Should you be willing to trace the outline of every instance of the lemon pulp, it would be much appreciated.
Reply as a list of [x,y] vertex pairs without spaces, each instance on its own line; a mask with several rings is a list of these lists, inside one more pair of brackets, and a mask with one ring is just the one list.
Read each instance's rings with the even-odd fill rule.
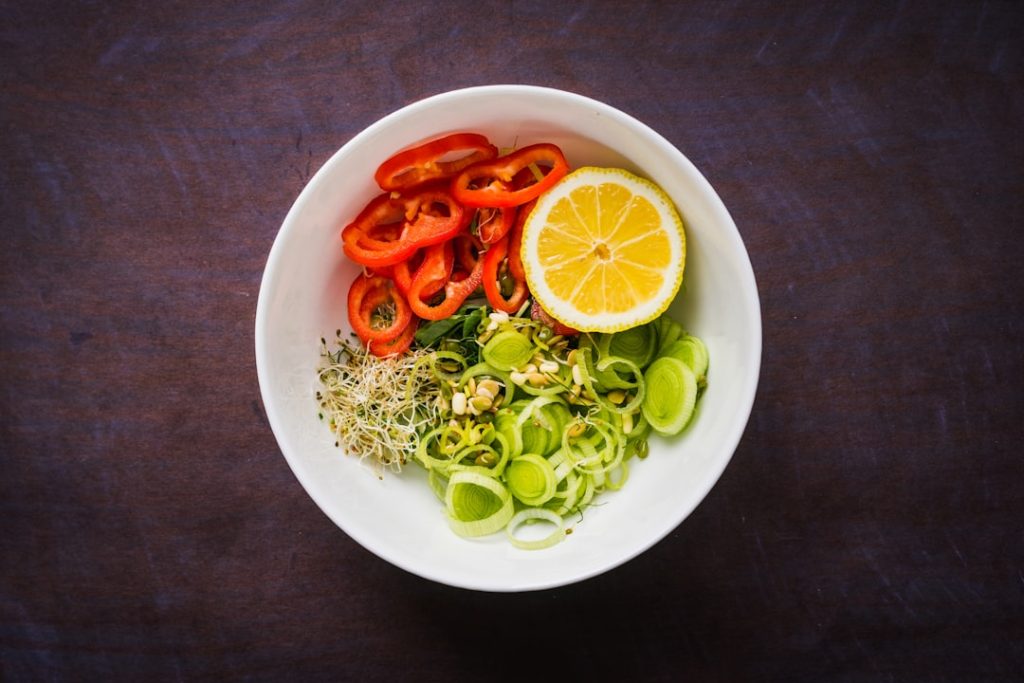
[[652,320],[667,308],[681,284],[685,261],[685,237],[682,222],[671,200],[657,185],[621,169],[584,167],[567,175],[541,198],[523,227],[522,256],[528,283],[535,298],[555,319],[583,331],[618,331]]

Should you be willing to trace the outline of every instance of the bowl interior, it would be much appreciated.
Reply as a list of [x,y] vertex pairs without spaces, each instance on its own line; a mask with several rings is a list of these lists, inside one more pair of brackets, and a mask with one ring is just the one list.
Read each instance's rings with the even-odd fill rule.
[[[261,287],[256,320],[256,358],[262,397],[275,437],[297,478],[316,503],[345,532],[376,555],[408,571],[450,585],[493,591],[533,590],[567,584],[604,572],[641,553],[677,526],[707,494],[730,459],[749,417],[759,373],[761,346],[760,310],[751,266],[736,227],[711,186],[678,150],[644,125],[617,110],[590,99],[560,91],[524,86],[490,86],[451,92],[418,102],[390,115],[360,133],[335,154],[312,179],[290,211],[273,245]],[[671,439],[651,438],[650,457],[633,465],[623,490],[604,493],[581,519],[569,520],[574,532],[561,544],[539,552],[513,548],[502,535],[479,540],[458,538],[447,526],[442,506],[430,490],[423,469],[410,464],[401,475],[386,474],[379,479],[372,469],[335,447],[326,425],[317,419],[315,370],[319,362],[320,338],[349,333],[345,307],[346,290],[359,269],[341,254],[339,231],[378,192],[371,176],[379,163],[402,147],[457,130],[481,132],[499,146],[521,146],[542,141],[560,144],[571,165],[616,165],[652,179],[674,199],[686,226],[687,258],[683,287],[669,310],[685,327],[705,341],[710,357],[709,384],[693,421],[683,434]]]

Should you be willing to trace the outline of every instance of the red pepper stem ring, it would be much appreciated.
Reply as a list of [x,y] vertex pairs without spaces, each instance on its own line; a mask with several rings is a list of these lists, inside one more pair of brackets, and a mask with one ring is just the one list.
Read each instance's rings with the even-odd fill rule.
[[[406,190],[412,187],[428,182],[452,177],[468,166],[478,162],[495,158],[498,150],[485,136],[471,133],[456,133],[434,140],[395,154],[379,166],[375,174],[376,183],[385,191]],[[451,155],[465,152],[463,156],[452,159]]]
[[501,284],[499,274],[500,267],[507,255],[510,265],[512,260],[512,254],[509,249],[510,235],[506,236],[494,244],[485,252],[482,279],[484,290],[490,305],[496,310],[512,314],[517,312],[530,293],[525,279],[514,275],[510,266],[507,275],[514,280],[514,289],[508,297],[504,296],[501,290]]
[[[468,221],[469,213],[443,188],[429,186],[411,195],[404,195],[394,198],[389,195],[381,195],[371,201],[355,220],[343,229],[342,234],[344,253],[359,264],[372,268],[397,264],[408,259],[420,248],[447,241],[459,233]],[[391,226],[401,220],[406,217],[395,239],[378,240],[374,234],[382,231],[383,226]]]
[[367,342],[367,346],[370,352],[379,357],[387,357],[401,354],[408,350],[413,342],[414,336],[418,328],[419,321],[414,316],[405,328],[400,333],[397,337],[387,342]]
[[[478,259],[472,271],[464,278],[456,281],[451,278],[451,260],[447,259],[443,248],[452,249],[451,242],[431,247],[426,251],[423,264],[415,275],[408,295],[410,307],[415,315],[428,320],[441,320],[454,314],[462,304],[480,285],[483,274],[483,258]],[[444,300],[435,304],[428,303],[423,297],[431,298],[425,293],[439,280],[444,281]]]
[[478,229],[480,241],[487,245],[496,243],[509,233],[515,221],[516,215],[516,207],[504,207],[506,208],[480,209],[477,213],[478,217],[484,215]]
[[508,266],[510,274],[517,280],[526,281],[525,269],[522,262],[521,253],[522,237],[525,223],[536,204],[536,200],[532,200],[519,208],[516,216],[516,220],[510,233],[509,244]]
[[[397,338],[413,319],[411,308],[390,279],[377,275],[368,275],[360,273],[350,287],[347,299],[348,318],[353,330],[364,344],[372,341],[381,342],[388,342]],[[374,327],[374,317],[380,307],[392,303],[394,308],[390,322],[384,327]]]
[[[465,206],[474,208],[491,207],[499,208],[517,206],[536,198],[551,187],[567,174],[569,166],[559,147],[549,143],[541,143],[525,147],[493,160],[476,163],[463,170],[452,180],[452,193],[457,201]],[[537,182],[518,189],[509,189],[509,185],[518,173],[532,164],[548,170]]]

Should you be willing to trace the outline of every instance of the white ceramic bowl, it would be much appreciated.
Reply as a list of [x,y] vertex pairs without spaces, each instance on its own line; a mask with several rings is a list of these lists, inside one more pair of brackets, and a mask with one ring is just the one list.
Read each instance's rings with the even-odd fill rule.
[[[316,173],[290,210],[273,244],[261,285],[256,316],[255,345],[258,376],[267,416],[281,449],[298,480],[321,509],[348,535],[378,556],[410,572],[444,584],[487,591],[526,591],[566,585],[605,572],[644,552],[683,521],[711,489],[730,460],[749,418],[759,375],[762,337],[759,302],[751,265],[736,226],[713,188],[680,151],[644,124],[607,105],[572,93],[530,86],[495,85],[448,92],[412,104],[381,119],[350,140]],[[687,258],[684,283],[669,312],[707,344],[710,357],[709,384],[692,423],[682,435],[670,440],[651,437],[650,457],[632,467],[623,490],[601,494],[599,506],[592,506],[563,543],[541,551],[519,551],[501,534],[477,541],[460,538],[447,527],[443,507],[428,487],[423,469],[410,464],[401,475],[386,474],[383,479],[334,446],[330,431],[317,417],[315,370],[319,362],[319,338],[349,333],[345,309],[346,292],[358,269],[342,255],[339,231],[378,191],[371,176],[379,163],[398,150],[429,138],[460,131],[482,132],[500,147],[551,141],[562,148],[571,165],[614,165],[642,174],[660,185],[675,201],[686,226]]]

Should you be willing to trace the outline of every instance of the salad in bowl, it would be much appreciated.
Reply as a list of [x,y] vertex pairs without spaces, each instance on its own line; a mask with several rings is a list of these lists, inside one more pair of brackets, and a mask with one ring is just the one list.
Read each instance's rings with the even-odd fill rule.
[[486,86],[437,95],[394,112],[356,136],[328,161],[299,196],[274,242],[262,283],[256,321],[257,367],[264,405],[283,454],[308,494],[343,531],[377,555],[415,574],[450,585],[493,591],[533,590],[571,583],[611,569],[642,552],[677,526],[710,490],[733,454],[750,412],[760,367],[760,313],[752,270],[737,229],[711,186],[675,147],[640,122],[602,103],[571,93],[527,86]]

